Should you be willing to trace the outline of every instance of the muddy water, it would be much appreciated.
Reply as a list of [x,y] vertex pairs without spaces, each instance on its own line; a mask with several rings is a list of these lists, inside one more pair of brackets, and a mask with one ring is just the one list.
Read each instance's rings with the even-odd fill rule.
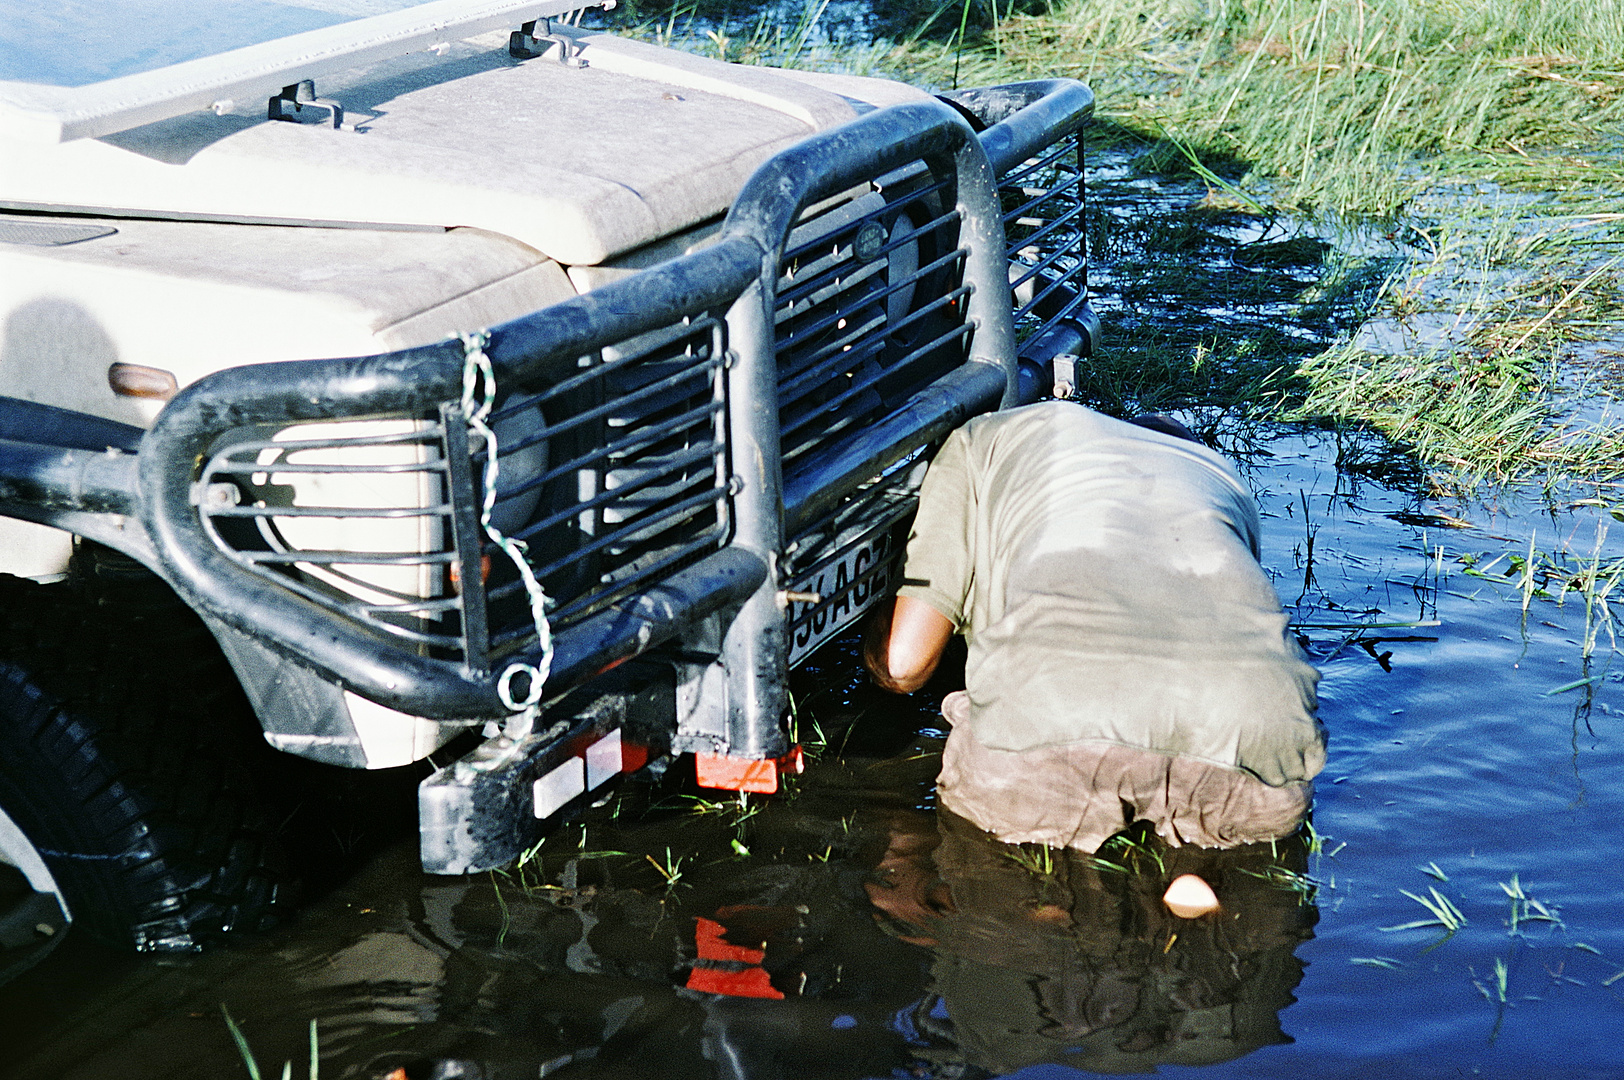
[[[1525,621],[1517,584],[1488,563],[1497,554],[1566,545],[1589,556],[1609,517],[1505,494],[1492,503],[1431,502],[1336,467],[1371,461],[1372,447],[1313,432],[1276,435],[1247,469],[1266,515],[1266,562],[1324,674],[1321,704],[1331,743],[1313,814],[1316,838],[1225,854],[1117,845],[1100,862],[1004,849],[933,809],[930,787],[942,738],[930,712],[950,678],[908,701],[864,687],[848,641],[831,648],[800,681],[802,738],[828,744],[791,793],[747,805],[707,804],[677,773],[636,781],[550,840],[522,878],[431,879],[417,872],[409,844],[391,850],[281,935],[254,948],[184,959],[113,959],[73,941],[0,995],[7,1077],[185,1077],[242,1075],[220,1008],[229,1007],[266,1069],[307,1058],[308,1021],[317,1020],[323,1077],[377,1077],[403,1065],[411,1076],[963,1076],[1194,1069],[1215,1076],[1620,1076],[1624,991],[1619,849],[1624,837],[1624,670],[1614,670],[1605,630],[1587,664],[1584,602],[1532,599]],[[1214,882],[1225,908],[1217,919],[1178,921],[1155,902],[1168,879],[1190,869]],[[1434,889],[1460,912],[1464,926],[1385,929],[1428,919]],[[1624,555],[1611,534],[1601,539],[1601,562]]]

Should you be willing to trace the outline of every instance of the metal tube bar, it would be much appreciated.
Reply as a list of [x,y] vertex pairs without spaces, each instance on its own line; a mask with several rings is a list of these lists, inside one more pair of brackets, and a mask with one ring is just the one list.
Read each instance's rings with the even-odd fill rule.
[[209,508],[205,516],[217,518],[319,518],[342,519],[396,519],[420,517],[443,517],[452,513],[451,507],[444,503],[426,507],[321,507],[299,506],[254,506],[232,505]]
[[980,140],[994,171],[1000,174],[1019,165],[1058,137],[1079,130],[1092,116],[1095,96],[1086,85],[1075,80],[1061,78],[1000,85],[995,87],[950,92],[940,97],[964,109],[989,127],[981,133]]
[[677,433],[698,426],[696,420],[723,412],[724,404],[713,400],[670,419],[663,425],[633,428],[634,434],[618,441],[611,442],[527,480],[514,488],[499,488],[498,501],[505,501],[588,465],[600,464],[618,456],[626,458],[634,451]]
[[1040,243],[1062,227],[1069,224],[1083,214],[1084,208],[1080,205],[1072,208],[1062,215],[1028,236],[1020,239],[1023,246],[1034,245]]
[[324,549],[309,549],[281,552],[242,551],[238,553],[244,561],[256,564],[278,564],[309,563],[320,565],[327,563],[343,564],[411,566],[416,565],[445,565],[457,561],[455,552],[399,553],[351,551]]
[[915,271],[900,281],[889,285],[877,292],[862,294],[857,304],[852,307],[837,310],[828,314],[811,326],[798,328],[798,334],[815,334],[837,323],[839,319],[850,315],[856,308],[866,306],[887,298],[899,291],[915,286],[924,278],[961,259],[964,254],[964,248],[956,248]]
[[[785,406],[802,396],[802,384],[809,382],[821,383],[836,366],[828,365],[829,360],[858,361],[886,343],[882,340],[871,339],[846,351],[840,351],[838,341],[814,352],[809,362],[820,364],[815,368],[798,367],[791,379],[780,383],[780,395]],[[889,324],[893,331],[909,325],[929,315],[940,311],[943,307],[969,292],[968,287],[961,286],[950,293],[946,293],[894,323]],[[905,365],[906,361],[899,361],[888,370],[893,371]]]
[[[258,473],[339,475],[344,474],[397,474],[417,472],[443,474],[446,470],[444,462],[435,461],[412,463],[369,465],[318,464],[278,462],[269,464],[222,462],[216,461],[209,464],[206,471],[211,475],[234,475]],[[335,444],[323,444],[323,449],[349,449]],[[231,452],[235,453],[238,448],[233,446]]]
[[56,511],[128,514],[135,512],[138,456],[114,451],[97,452],[9,440],[0,440],[0,504],[14,501]]
[[995,405],[1004,392],[1002,372],[987,364],[966,364],[942,377],[914,396],[901,408],[869,430],[873,437],[820,451],[802,460],[785,484],[785,514],[788,527],[796,533],[855,488],[916,449],[948,433],[970,417]]
[[[309,439],[287,440],[261,439],[233,442],[227,453],[254,453],[270,450],[294,452],[342,448],[383,446],[407,443],[427,443],[438,440],[444,433],[437,425],[421,429],[368,436],[345,436],[328,439]],[[333,419],[330,417],[317,417],[316,419]],[[270,466],[261,465],[262,471]]]
[[[1011,289],[1017,289],[1043,271],[1053,266],[1063,258],[1069,257],[1076,258],[1076,253],[1062,249],[1056,249],[1042,259],[1028,267],[1026,273],[1011,281]],[[1070,270],[1064,270],[1062,275],[1068,275],[1077,268]]]
[[[1066,142],[1062,141],[1041,155],[1030,158],[1019,166],[1000,173],[1000,188],[1006,188],[1019,184],[1027,177],[1046,167],[1060,167],[1055,164],[1065,157],[1070,147]],[[1049,194],[1053,193],[1057,188],[1050,190]]]
[[719,358],[712,358],[701,364],[697,364],[633,391],[618,396],[603,404],[572,415],[569,419],[550,426],[544,434],[516,442],[512,449],[516,452],[545,439],[554,437],[596,420],[676,386],[684,380],[709,371],[720,365]]
[[[556,623],[564,624],[586,608],[610,606],[634,591],[647,580],[682,562],[701,550],[717,548],[719,536],[708,535],[688,544],[622,582],[611,591],[582,598],[549,614]],[[492,652],[497,655],[515,642],[534,637],[534,626],[522,625],[493,636]]]
[[[704,489],[659,512],[642,519],[635,517],[623,523],[617,530],[571,550],[553,561],[535,568],[534,572],[539,579],[552,574],[566,566],[611,544],[627,542],[632,533],[650,528],[714,499],[715,492],[706,475]],[[517,581],[489,590],[492,598],[504,597],[521,587]]]
[[784,425],[783,429],[786,433],[798,431],[818,416],[838,407],[881,381],[892,376],[913,362],[957,337],[962,337],[972,333],[972,328],[966,325],[959,325],[912,351],[904,357],[893,367],[867,377],[859,381],[855,380],[840,394],[823,402],[817,402],[815,410],[804,413],[800,418]]
[[[527,540],[544,531],[585,512],[615,503],[628,495],[652,486],[688,466],[710,457],[712,452],[707,444],[687,450],[683,455],[663,460],[660,469],[634,482],[608,489],[590,499],[571,504],[529,525],[514,534],[518,538]],[[714,478],[708,476],[703,478],[714,486]]]
[[[1007,211],[1003,215],[1003,220],[1007,224],[1032,210],[1032,209],[1077,187],[1081,181],[1081,177],[1074,175],[1069,179],[1034,196],[1025,204]],[[1006,190],[1010,185],[1005,177],[1000,184],[1000,190]]]

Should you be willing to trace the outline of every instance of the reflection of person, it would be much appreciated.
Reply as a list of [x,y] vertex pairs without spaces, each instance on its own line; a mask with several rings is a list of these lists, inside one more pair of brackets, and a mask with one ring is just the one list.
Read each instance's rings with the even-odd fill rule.
[[969,641],[965,690],[948,696],[942,711],[952,724],[939,781],[940,803],[1007,841],[1070,846],[1089,851],[1136,819],[1147,819],[1168,842],[1220,847],[1284,836],[1297,827],[1310,802],[1312,777],[1324,766],[1324,735],[1314,715],[1317,674],[1300,655],[1272,587],[1257,561],[1258,515],[1246,487],[1216,452],[1173,433],[1161,418],[1142,426],[1112,419],[1070,402],[1050,402],[974,419],[950,436],[926,474],[898,598],[870,623],[864,661],[882,687],[905,692],[924,685],[955,631]]
[[[1317,911],[1298,894],[1266,880],[1303,863],[1301,842],[1217,852],[1188,847],[1160,851],[1166,871],[1131,873],[1102,868],[1086,857],[1062,850],[1041,874],[1013,860],[1011,852],[959,817],[940,811],[936,829],[899,815],[880,869],[885,879],[866,890],[901,939],[933,947],[932,990],[910,1015],[922,1056],[962,1060],[1000,1074],[1045,1061],[1101,1072],[1150,1072],[1159,1064],[1201,1065],[1230,1060],[1262,1046],[1289,1041],[1280,1028],[1279,1011],[1291,1003],[1304,967],[1292,951],[1311,936]],[[1168,879],[1188,871],[1214,882],[1224,906],[1218,914],[1188,921],[1171,916],[1158,898]]]

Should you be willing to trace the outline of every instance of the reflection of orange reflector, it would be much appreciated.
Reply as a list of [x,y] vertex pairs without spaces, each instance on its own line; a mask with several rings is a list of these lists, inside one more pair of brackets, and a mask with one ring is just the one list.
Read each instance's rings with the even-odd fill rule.
[[784,757],[777,759],[753,759],[711,754],[695,753],[696,781],[701,787],[756,793],[773,793],[777,791],[779,773],[798,775],[804,771],[804,759],[801,748],[797,745]]
[[696,947],[699,960],[731,961],[749,964],[760,964],[766,957],[763,949],[736,945],[724,940],[725,928],[719,923],[708,918],[696,917]]
[[751,967],[738,971],[729,971],[713,968],[695,967],[690,972],[686,987],[697,991],[739,997],[773,999],[782,1000],[785,995],[771,985],[768,973],[762,967]]

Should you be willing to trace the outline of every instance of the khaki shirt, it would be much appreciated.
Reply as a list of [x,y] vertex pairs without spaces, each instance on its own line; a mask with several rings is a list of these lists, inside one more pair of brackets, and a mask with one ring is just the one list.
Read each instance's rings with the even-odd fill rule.
[[1220,455],[1202,446],[1113,419],[1072,403],[1049,402],[974,419],[950,436],[926,474],[900,594],[924,601],[952,621],[968,640],[969,723],[978,742],[993,749],[1020,751],[1081,741],[1102,741],[1240,768],[1273,786],[1312,778],[1324,765],[1324,737],[1315,715],[1318,674],[1298,651],[1273,588],[1257,561],[1258,511],[1247,489]]

